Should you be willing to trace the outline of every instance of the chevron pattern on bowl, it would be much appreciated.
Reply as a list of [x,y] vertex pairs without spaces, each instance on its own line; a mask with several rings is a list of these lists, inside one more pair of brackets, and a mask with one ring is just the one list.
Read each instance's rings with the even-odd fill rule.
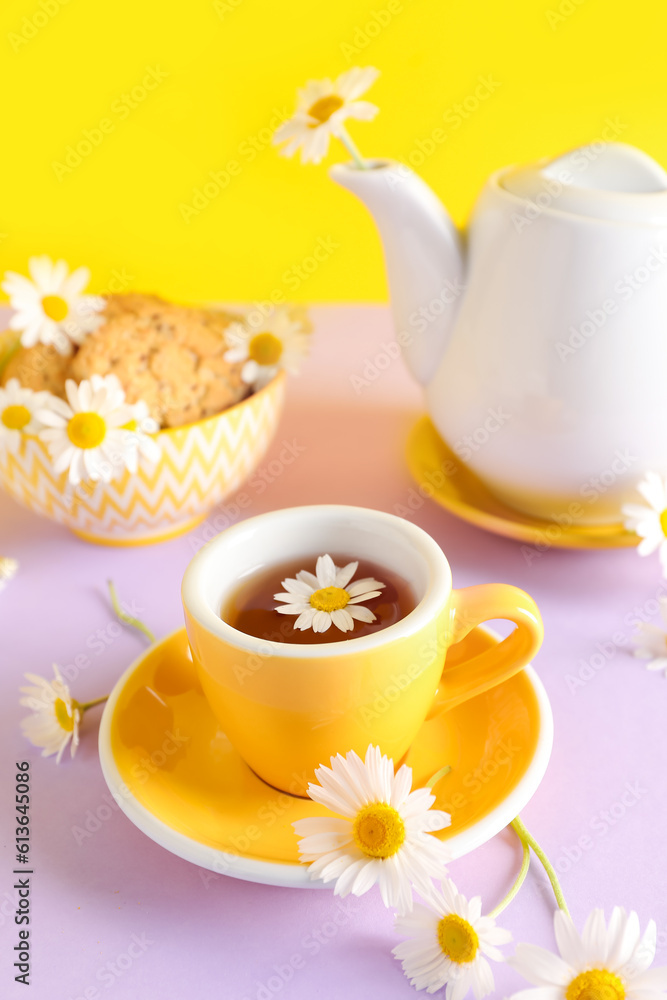
[[162,452],[161,460],[154,466],[141,464],[136,474],[125,473],[111,483],[86,483],[74,488],[68,481],[66,473],[55,474],[45,446],[37,437],[27,436],[16,455],[0,450],[0,485],[15,499],[26,507],[63,525],[87,540],[109,545],[132,545],[160,541],[188,530],[200,521],[254,471],[265,454],[276,430],[284,400],[285,376],[282,372],[264,388],[223,412],[192,424],[160,431],[156,437]]

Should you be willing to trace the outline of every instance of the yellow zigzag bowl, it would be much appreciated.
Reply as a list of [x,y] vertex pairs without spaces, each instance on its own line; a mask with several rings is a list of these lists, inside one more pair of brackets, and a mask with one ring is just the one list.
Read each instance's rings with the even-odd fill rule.
[[[134,475],[126,471],[111,483],[85,483],[75,488],[68,482],[67,473],[55,474],[45,444],[35,436],[26,435],[16,455],[0,448],[0,486],[22,505],[67,527],[77,535],[89,541],[110,545],[134,545],[158,542],[187,531],[203,520],[212,509],[237,489],[258,466],[272,440],[282,411],[285,389],[285,374],[280,372],[266,387],[219,414],[181,427],[161,430],[156,437],[163,453],[155,465],[142,464]],[[17,341],[14,334],[1,334],[0,339],[0,371]]]

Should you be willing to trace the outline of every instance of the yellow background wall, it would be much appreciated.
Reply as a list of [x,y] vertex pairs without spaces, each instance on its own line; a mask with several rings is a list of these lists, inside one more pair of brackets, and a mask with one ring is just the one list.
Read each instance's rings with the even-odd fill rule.
[[[622,126],[621,140],[639,145],[667,165],[667,11],[663,0],[508,0],[337,0],[327,3],[296,0],[4,0],[0,13],[3,132],[0,267],[25,270],[28,255],[46,253],[92,267],[95,291],[126,284],[183,299],[261,300],[277,289],[299,300],[381,300],[387,297],[380,248],[370,219],[359,202],[329,181],[325,168],[282,159],[268,142],[269,129],[293,109],[295,89],[311,77],[339,74],[351,65],[376,65],[383,73],[368,95],[382,110],[373,123],[352,123],[350,129],[363,153],[412,161],[445,201],[457,222],[463,222],[487,173],[506,163],[537,158],[597,138],[610,118]],[[240,166],[225,188],[207,201],[192,202],[213,171],[224,171],[230,159]],[[338,244],[315,272],[301,280],[297,274],[319,239]],[[463,119],[454,108],[473,96],[480,78],[492,78],[496,89]],[[91,141],[90,152],[77,163],[66,148]],[[336,143],[326,163],[347,157]],[[438,127],[445,132],[444,142],[427,142]],[[196,216],[182,208],[202,204]]]

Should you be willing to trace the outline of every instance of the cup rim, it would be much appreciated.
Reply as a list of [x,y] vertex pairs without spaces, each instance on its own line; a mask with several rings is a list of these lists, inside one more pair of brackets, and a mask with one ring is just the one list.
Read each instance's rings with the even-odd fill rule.
[[[263,513],[236,523],[211,539],[190,561],[183,576],[181,593],[184,609],[201,626],[226,643],[250,653],[296,659],[320,659],[363,653],[415,634],[436,618],[452,589],[451,567],[439,544],[422,528],[397,516],[377,509],[335,504],[293,506]],[[425,592],[412,611],[397,622],[369,635],[333,642],[300,644],[274,641],[252,636],[229,625],[211,608],[199,585],[201,576],[206,570],[215,553],[236,536],[247,530],[250,523],[262,520],[269,527],[279,521],[303,517],[307,512],[313,516],[342,516],[371,518],[398,527],[427,561],[429,577]]]

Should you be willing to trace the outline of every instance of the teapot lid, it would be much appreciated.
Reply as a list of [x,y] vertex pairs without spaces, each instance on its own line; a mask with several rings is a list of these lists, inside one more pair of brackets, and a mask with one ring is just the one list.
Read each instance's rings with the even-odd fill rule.
[[538,202],[544,209],[605,219],[611,222],[628,222],[667,225],[667,172],[647,154],[629,144],[596,142],[567,152],[556,158],[521,167],[512,167],[502,173],[498,181],[503,189],[520,198]]

